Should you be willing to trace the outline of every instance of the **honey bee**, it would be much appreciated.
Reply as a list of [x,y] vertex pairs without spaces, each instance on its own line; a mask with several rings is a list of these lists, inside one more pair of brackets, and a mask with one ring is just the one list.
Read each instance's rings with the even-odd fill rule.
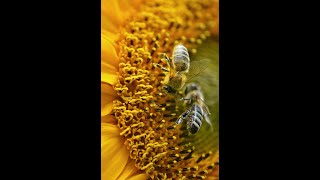
[[176,124],[178,124],[182,123],[184,119],[187,119],[187,130],[192,134],[194,134],[198,132],[202,124],[203,119],[212,127],[209,117],[210,113],[208,106],[205,104],[202,91],[201,92],[200,86],[194,83],[189,83],[191,84],[187,84],[184,93],[185,97],[180,100],[186,100],[187,107],[186,111],[182,113],[176,122]]
[[163,67],[158,64],[154,64],[158,67],[164,71],[169,73],[168,74],[164,81],[165,86],[162,88],[170,94],[175,94],[184,87],[185,83],[189,81],[190,79],[194,77],[207,68],[207,63],[208,65],[209,60],[206,59],[197,61],[191,61],[190,63],[190,59],[187,48],[181,44],[179,44],[174,47],[171,60],[166,54],[162,54],[163,58],[161,58],[166,60],[169,66],[169,70]]

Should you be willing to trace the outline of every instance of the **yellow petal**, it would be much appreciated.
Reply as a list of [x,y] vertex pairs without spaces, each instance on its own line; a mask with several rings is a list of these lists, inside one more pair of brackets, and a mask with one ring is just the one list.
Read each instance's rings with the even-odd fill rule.
[[107,83],[111,85],[113,85],[117,83],[118,78],[117,71],[114,67],[109,64],[103,63],[101,63],[101,81],[105,83]]
[[120,132],[121,132],[117,125],[113,125],[108,123],[101,123],[101,139],[102,137],[101,141],[104,142],[103,139],[106,138],[115,137],[115,135],[118,139],[119,137],[119,141],[124,141],[124,137],[120,136]]
[[140,4],[141,0],[135,0],[131,1],[125,0],[102,0],[101,3],[101,24],[102,28],[109,31],[114,33],[118,33],[120,27],[128,17],[133,14]]
[[136,168],[135,163],[135,161],[130,159],[130,157],[126,166],[123,171],[117,179],[120,180],[127,179],[131,176],[137,171],[138,171],[138,168]]
[[[101,84],[101,116],[105,116],[111,113],[113,106],[113,101],[118,97],[113,87],[109,84]],[[111,120],[105,120],[103,121],[113,123],[116,121],[113,119],[109,119]]]
[[101,119],[101,123],[108,123],[113,125],[117,125],[117,120],[114,115],[105,115],[107,116],[102,116]]
[[114,47],[110,41],[111,40],[109,40],[105,38],[101,38],[101,81],[113,85],[117,82],[118,77],[117,72],[118,72],[118,68],[119,60]]
[[128,178],[128,180],[144,180],[148,179],[148,176],[145,174],[139,174],[137,175],[136,175],[132,177]]
[[116,97],[108,95],[104,93],[101,93],[101,116],[104,116],[110,114],[113,108],[113,100],[117,99],[116,98]]
[[122,24],[123,20],[124,20],[120,10],[119,3],[118,1],[114,0],[102,0],[101,3],[101,24],[102,28],[108,30],[112,32],[117,33],[118,29],[118,27]]
[[117,40],[119,34],[119,30],[125,21],[127,19],[133,14],[135,13],[139,6],[141,2],[141,0],[134,0],[130,1],[126,0],[102,0],[101,5],[101,32],[108,37],[114,42]]
[[[107,37],[112,43],[112,45],[117,46],[115,42],[117,41],[119,37],[119,33],[115,33],[108,31],[104,29],[101,29],[101,36],[102,38],[106,38]],[[116,48],[117,50],[117,47]]]
[[129,155],[129,153],[124,142],[124,137],[120,136],[120,129],[115,125],[113,125],[105,123],[101,123],[101,168],[102,180],[114,180],[120,175],[127,163]]
[[111,96],[116,96],[114,97],[118,96],[116,92],[113,87],[109,84],[101,84],[101,92]]
[[107,64],[109,64],[118,69],[119,59],[117,55],[117,53],[115,47],[115,43],[108,37],[106,37],[103,33],[101,36],[101,61]]
[[[128,6],[132,7],[129,9],[137,10],[138,8],[141,4],[142,0],[131,0],[127,2],[129,3]],[[123,3],[120,4],[124,4],[120,7],[122,11],[125,11],[125,8],[127,8],[127,6],[123,6],[123,5],[127,5],[122,1],[127,1],[125,0],[119,0]]]

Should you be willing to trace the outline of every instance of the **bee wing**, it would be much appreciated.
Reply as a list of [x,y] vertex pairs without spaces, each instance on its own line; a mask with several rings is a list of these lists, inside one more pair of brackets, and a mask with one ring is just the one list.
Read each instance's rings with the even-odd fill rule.
[[210,115],[211,114],[209,109],[207,105],[205,103],[203,99],[199,98],[202,102],[203,103],[202,106],[206,114]]
[[212,130],[213,130],[212,127],[213,127],[210,119],[209,116],[211,114],[209,109],[207,105],[205,103],[203,99],[199,98],[202,102],[202,107],[203,109],[206,122],[210,125],[211,129]]
[[187,79],[186,83],[188,83],[191,79],[195,77],[205,70],[205,69],[209,67],[208,66],[210,62],[210,60],[208,59],[201,59],[203,60],[192,61],[190,62],[189,71],[187,74]]
[[214,131],[213,128],[211,121],[208,114],[203,115],[205,116],[205,120],[209,125],[212,132]]

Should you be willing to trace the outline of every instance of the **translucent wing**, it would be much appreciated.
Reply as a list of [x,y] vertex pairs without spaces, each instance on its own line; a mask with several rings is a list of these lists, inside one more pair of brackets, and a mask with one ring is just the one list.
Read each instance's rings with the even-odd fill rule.
[[207,105],[205,104],[204,100],[200,98],[200,101],[202,101],[202,107],[204,112],[205,120],[210,126],[212,131],[213,131],[213,127],[210,119],[209,116],[211,114],[209,109]]
[[207,105],[205,104],[204,100],[200,99],[202,102],[202,106],[205,113],[209,115],[211,114],[209,109]]
[[189,72],[187,74],[187,79],[186,83],[188,83],[191,79],[195,77],[205,70],[205,69],[209,67],[208,66],[210,62],[210,60],[208,59],[201,59],[203,60],[191,61],[190,64]]

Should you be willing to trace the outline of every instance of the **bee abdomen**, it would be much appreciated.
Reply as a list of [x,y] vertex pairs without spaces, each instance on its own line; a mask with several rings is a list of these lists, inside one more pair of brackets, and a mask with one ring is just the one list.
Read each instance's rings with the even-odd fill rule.
[[200,127],[202,123],[202,119],[203,115],[199,112],[196,111],[192,113],[195,115],[192,116],[193,122],[197,124],[198,126],[199,124],[199,128]]
[[176,67],[176,70],[179,71],[188,71],[189,69],[190,60],[189,56],[188,51],[183,45],[180,44],[176,46],[175,47],[173,51],[173,61]]
[[194,123],[191,122],[188,128],[189,132],[192,132],[190,133],[194,134],[199,131],[200,127],[198,124]]
[[194,106],[194,112],[193,110],[190,114],[190,118],[188,130],[193,134],[194,134],[199,131],[200,128],[202,123],[203,115],[202,109],[198,106]]

